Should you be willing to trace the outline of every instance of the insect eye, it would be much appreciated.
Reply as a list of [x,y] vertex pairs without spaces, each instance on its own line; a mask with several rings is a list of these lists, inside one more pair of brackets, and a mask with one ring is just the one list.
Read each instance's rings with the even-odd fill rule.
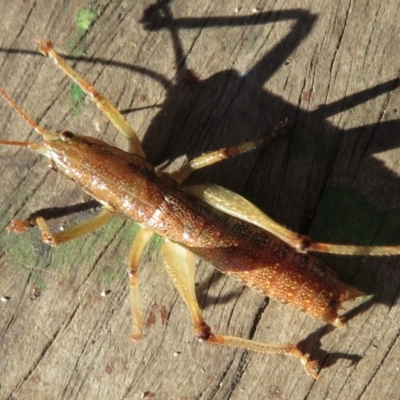
[[57,172],[57,167],[51,162],[49,162],[48,165],[49,169],[50,169],[55,172]]
[[60,137],[62,141],[67,142],[73,139],[75,135],[71,132],[67,131],[63,131],[65,132],[60,133]]

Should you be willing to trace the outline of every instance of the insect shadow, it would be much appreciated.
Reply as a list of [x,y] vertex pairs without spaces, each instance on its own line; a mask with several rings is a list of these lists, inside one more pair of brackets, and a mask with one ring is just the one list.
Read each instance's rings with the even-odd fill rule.
[[[264,137],[270,134],[282,119],[289,118],[293,128],[289,134],[266,147],[194,173],[189,184],[211,181],[241,194],[253,201],[271,217],[289,227],[316,240],[343,242],[350,244],[370,245],[399,244],[400,212],[395,207],[399,202],[399,178],[374,155],[400,146],[399,119],[348,129],[342,129],[330,123],[328,119],[396,89],[400,84],[400,80],[396,78],[331,102],[306,110],[265,89],[266,84],[278,69],[291,67],[287,63],[296,48],[300,48],[316,23],[318,16],[301,9],[270,11],[244,16],[184,18],[174,18],[170,5],[172,0],[155,2],[145,10],[140,21],[148,31],[168,30],[174,52],[177,71],[173,82],[164,83],[165,97],[157,114],[152,120],[142,140],[142,145],[153,165],[166,164],[184,155],[191,159],[202,153]],[[180,37],[180,32],[193,29],[205,30],[218,27],[227,29],[242,26],[288,23],[292,24],[289,33],[283,37],[244,74],[232,69],[220,71],[204,79],[199,78],[187,65],[191,54],[185,54]],[[355,257],[351,259],[338,256],[322,256],[349,283],[368,293],[380,293],[377,301],[392,305],[393,296],[398,296],[395,283],[400,281],[400,273],[390,267],[395,262],[383,257],[380,265],[385,264],[386,272],[365,269],[362,259]],[[380,191],[382,195],[375,204],[369,203],[374,191]],[[377,230],[367,228],[387,224],[387,228],[379,230],[381,236],[375,237]],[[307,103],[312,92],[306,89],[302,98]],[[342,180],[336,184],[330,182],[336,174]],[[210,297],[205,304],[218,301]],[[272,170],[275,176],[265,175]],[[246,43],[247,38],[243,35],[242,42]],[[223,42],[219,51],[224,52]],[[278,164],[271,168],[272,162]],[[368,188],[362,186],[367,182]]]

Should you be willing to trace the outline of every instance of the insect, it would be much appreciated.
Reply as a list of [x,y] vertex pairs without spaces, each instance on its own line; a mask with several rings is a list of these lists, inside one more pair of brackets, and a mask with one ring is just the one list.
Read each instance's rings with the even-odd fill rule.
[[[269,139],[255,141],[205,154],[188,162],[172,174],[157,170],[148,162],[137,135],[124,118],[108,99],[75,72],[54,50],[51,42],[39,41],[39,51],[51,58],[64,73],[82,88],[106,117],[130,141],[129,153],[114,147],[101,140],[64,131],[58,134],[40,127],[11,100],[1,87],[0,93],[43,139],[43,143],[0,140],[0,144],[26,147],[46,157],[51,168],[67,177],[102,204],[103,209],[97,216],[59,233],[51,232],[44,217],[36,213],[25,221],[14,220],[8,230],[21,234],[27,227],[36,226],[40,229],[43,242],[56,246],[89,233],[108,223],[114,214],[125,216],[137,222],[142,228],[134,239],[128,261],[133,326],[132,341],[137,342],[142,338],[143,325],[137,276],[141,255],[152,235],[157,234],[165,239],[161,249],[167,271],[189,310],[197,338],[205,342],[242,348],[254,351],[289,355],[300,360],[309,374],[318,379],[318,364],[300,351],[294,344],[272,344],[236,337],[214,334],[204,320],[196,298],[194,286],[194,254],[206,259],[222,271],[267,296],[290,304],[321,320],[339,327],[344,326],[344,320],[338,313],[342,303],[360,296],[362,292],[342,282],[334,272],[317,259],[310,256],[307,252],[322,252],[355,255],[400,255],[400,246],[368,247],[316,243],[278,224],[241,196],[222,187],[210,184],[185,187],[181,185],[192,172],[238,154],[243,153],[266,143]],[[271,138],[279,133],[280,127]]]

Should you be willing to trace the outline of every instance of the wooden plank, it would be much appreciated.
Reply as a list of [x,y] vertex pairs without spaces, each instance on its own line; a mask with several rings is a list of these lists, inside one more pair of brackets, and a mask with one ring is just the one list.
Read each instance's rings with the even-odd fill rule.
[[[97,135],[103,132],[110,143],[127,145],[90,103],[73,108],[70,84],[53,65],[36,51],[36,38],[52,39],[58,51],[77,55],[76,69],[117,104],[140,135],[150,160],[159,165],[269,135],[280,120],[287,117],[293,122],[293,131],[270,146],[196,173],[190,183],[209,182],[220,184],[249,198],[276,220],[317,240],[364,244],[395,244],[400,242],[399,145],[399,2],[357,1],[328,2],[262,1],[255,3],[172,1],[161,9],[149,2],[58,1],[6,2],[1,0],[0,85],[36,120],[50,129]],[[143,397],[160,399],[327,398],[397,399],[400,388],[399,292],[400,272],[398,258],[361,259],[342,257],[322,257],[351,284],[375,296],[374,300],[355,308],[346,330],[333,329],[294,309],[266,299],[201,263],[198,270],[198,297],[213,331],[271,342],[295,342],[321,363],[323,379],[316,384],[294,360],[205,345],[195,341],[186,309],[163,270],[156,243],[143,259],[140,281],[146,325],[144,341],[135,347],[127,341],[131,327],[125,261],[134,232],[133,224],[116,218],[100,232],[53,250],[44,245],[34,228],[22,236],[5,233],[13,217],[22,219],[39,208],[70,205],[88,199],[82,192],[48,169],[44,161],[26,150],[2,146],[0,150],[0,241],[0,295],[11,299],[0,304],[0,398],[22,399],[87,398],[138,399]],[[0,114],[1,138],[37,140],[26,125],[3,101]],[[80,214],[62,220],[66,225],[86,216]],[[99,295],[104,290],[112,291],[106,297]]]

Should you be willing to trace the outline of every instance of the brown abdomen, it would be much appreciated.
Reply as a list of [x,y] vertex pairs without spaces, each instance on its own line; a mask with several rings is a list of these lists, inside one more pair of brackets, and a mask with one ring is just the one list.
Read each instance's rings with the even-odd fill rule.
[[290,304],[321,320],[338,326],[342,326],[337,312],[342,302],[353,299],[363,293],[341,281],[335,272],[326,266],[319,260],[307,254],[299,253],[269,233],[240,221],[235,220],[234,224],[213,248],[194,248],[193,251],[209,260],[222,271],[238,279],[248,286],[271,298]]

